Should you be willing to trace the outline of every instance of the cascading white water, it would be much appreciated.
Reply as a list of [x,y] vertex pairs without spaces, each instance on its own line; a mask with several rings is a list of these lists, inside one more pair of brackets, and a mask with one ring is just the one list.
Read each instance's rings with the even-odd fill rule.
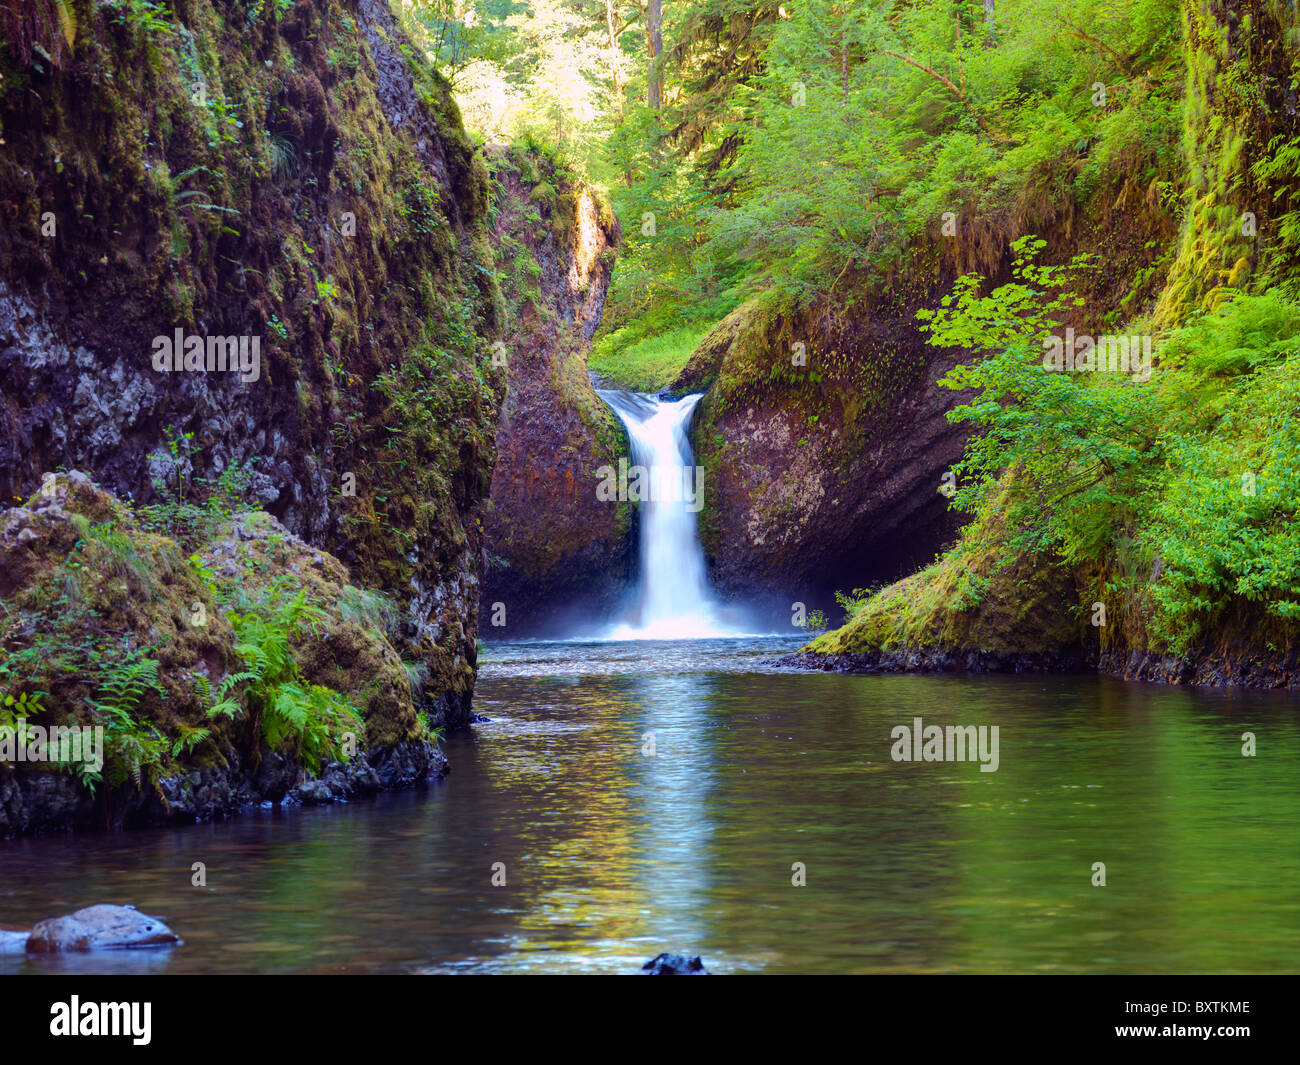
[[695,465],[686,430],[701,395],[692,395],[676,401],[662,401],[651,395],[602,390],[598,394],[614,410],[628,430],[633,465],[627,482],[632,483],[639,469],[644,472],[639,531],[640,570],[635,623],[618,625],[610,634],[611,639],[667,639],[724,636],[736,633],[719,618],[719,605],[710,593],[696,519],[701,502],[702,478]]

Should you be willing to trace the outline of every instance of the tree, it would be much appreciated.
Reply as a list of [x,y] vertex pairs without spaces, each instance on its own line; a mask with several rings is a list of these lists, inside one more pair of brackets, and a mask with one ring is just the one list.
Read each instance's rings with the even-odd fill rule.
[[647,105],[653,111],[659,111],[662,105],[661,58],[663,49],[662,30],[662,0],[647,0],[646,13],[647,63]]

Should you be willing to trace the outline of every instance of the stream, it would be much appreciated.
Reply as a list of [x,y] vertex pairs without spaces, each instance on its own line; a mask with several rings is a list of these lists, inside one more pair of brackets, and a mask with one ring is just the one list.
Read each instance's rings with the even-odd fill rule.
[[[131,902],[166,919],[186,941],[177,951],[74,958],[0,957],[0,971],[335,972],[632,972],[662,949],[699,952],[714,972],[1293,972],[1300,949],[1300,800],[1293,780],[1300,749],[1295,695],[1178,689],[1082,675],[1017,677],[863,676],[778,671],[762,662],[797,641],[770,639],[489,644],[475,706],[491,719],[447,741],[453,771],[443,784],[334,807],[255,810],[226,822],[189,827],[8,841],[0,854],[0,926],[15,926],[99,901]],[[976,762],[892,762],[890,731],[918,716],[936,724],[1000,725],[1000,768],[984,774]],[[191,887],[193,862],[206,863],[207,887]],[[1258,736],[1257,756],[1242,757],[1241,734]],[[1106,862],[1107,886],[1091,886],[1095,861]],[[792,864],[804,863],[806,887],[792,886]],[[492,886],[494,864],[504,863],[505,884]]]
[[[481,656],[474,708],[489,719],[447,739],[452,774],[438,785],[333,807],[256,809],[226,822],[114,834],[19,839],[0,848],[0,927],[20,927],[97,902],[130,903],[165,920],[186,942],[179,950],[82,956],[0,955],[0,971],[335,972],[633,972],[662,950],[701,954],[715,973],[1068,972],[1176,973],[1293,971],[1300,953],[1300,798],[1293,783],[1300,756],[1300,696],[1237,690],[1186,690],[1092,676],[871,676],[785,671],[769,663],[804,637],[746,636],[709,588],[689,492],[642,501],[640,573],[624,617],[602,639],[489,644]],[[687,486],[693,461],[686,432],[698,395],[677,400],[602,391],[629,431],[633,461],[665,484]],[[895,761],[894,731],[923,724],[998,729],[998,761]],[[1243,756],[1243,733],[1255,734],[1257,753]],[[195,863],[203,863],[207,884],[193,886]]]

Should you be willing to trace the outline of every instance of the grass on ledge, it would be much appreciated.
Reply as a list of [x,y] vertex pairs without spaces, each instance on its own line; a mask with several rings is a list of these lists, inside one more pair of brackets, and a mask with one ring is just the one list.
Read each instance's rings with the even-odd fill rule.
[[622,329],[600,339],[593,347],[588,363],[590,370],[630,391],[656,392],[668,386],[684,368],[692,353],[709,330],[711,322],[674,328],[657,335],[637,337],[628,335],[630,330]]

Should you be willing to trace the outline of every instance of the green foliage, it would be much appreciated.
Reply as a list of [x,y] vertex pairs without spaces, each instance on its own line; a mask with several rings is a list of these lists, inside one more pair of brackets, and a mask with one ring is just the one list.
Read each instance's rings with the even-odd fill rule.
[[860,588],[847,592],[836,591],[835,598],[838,605],[844,610],[846,620],[852,620],[861,610],[866,603],[878,589],[872,588]]
[[1048,551],[1071,564],[1100,567],[1110,574],[1104,592],[1119,595],[1156,644],[1182,653],[1233,603],[1258,603],[1267,614],[1293,623],[1300,614],[1300,306],[1279,292],[1239,297],[1164,339],[1149,382],[1110,372],[1078,374],[1048,371],[1042,364],[1043,341],[1076,299],[1068,290],[1083,265],[1045,269],[1032,263],[1041,242],[1020,242],[1013,281],[981,297],[979,279],[964,276],[936,312],[922,312],[934,344],[958,345],[987,353],[973,365],[958,366],[942,383],[954,389],[974,389],[975,397],[949,413],[977,429],[957,470],[960,485],[952,506],[967,513],[985,514],[995,505],[1005,517],[1001,566],[1029,552]]
[[[458,430],[461,447],[487,448],[490,428],[480,413],[495,406],[486,357],[467,363],[464,353],[473,351],[475,342],[467,322],[452,320],[451,325],[464,331],[451,337],[455,348],[426,345],[411,348],[371,384],[387,403],[386,438],[371,459],[383,472],[384,483],[402,485],[413,469],[421,470],[434,497],[449,500],[451,488],[442,471],[453,468],[452,429]],[[395,534],[408,537],[411,531],[403,519],[390,522]],[[388,497],[376,498],[382,512],[388,512]],[[432,507],[433,498],[422,502]]]
[[166,761],[170,745],[155,726],[142,722],[135,714],[146,694],[166,695],[159,679],[159,662],[140,651],[127,657],[109,669],[91,703],[93,714],[104,726],[104,768],[98,773],[85,763],[78,768],[83,781],[90,784],[102,777],[110,787],[117,787],[129,779],[138,787],[143,787],[145,780],[154,785]]
[[299,174],[300,165],[296,150],[290,140],[282,134],[266,134],[267,149],[272,173],[278,180],[286,180]]
[[158,673],[159,665],[157,660],[138,654],[124,660],[110,671],[91,703],[95,711],[106,716],[122,718],[128,716],[136,709],[144,695],[150,691],[161,692]]
[[808,612],[800,626],[806,631],[812,633],[820,633],[826,631],[829,627],[829,620],[824,612],[818,608]]
[[[889,277],[911,247],[934,238],[944,216],[1011,236],[1103,197],[1175,211],[1182,91],[1179,12],[1162,0],[998,0],[991,24],[975,0],[925,0],[909,5],[849,5],[823,0],[787,5],[718,0],[664,8],[664,54],[647,60],[644,7],[559,0],[525,6],[508,0],[476,6],[473,24],[446,0],[421,0],[407,19],[456,86],[465,120],[486,138],[544,144],[566,164],[609,187],[624,236],[600,331],[599,372],[626,382],[662,379],[655,365],[757,292],[773,295],[773,305],[794,312],[829,299],[850,306],[871,280]],[[985,234],[965,246],[985,258],[1000,257],[1005,244]],[[652,70],[663,86],[662,108],[650,108],[645,90]]]
[[113,20],[150,40],[155,40],[172,34],[175,28],[165,6],[152,0],[98,0],[101,6],[113,12]]
[[1164,573],[1150,590],[1160,607],[1160,634],[1174,646],[1183,647],[1206,615],[1237,600],[1262,604],[1269,614],[1300,622],[1300,322],[1296,303],[1273,291],[1258,297],[1244,296],[1173,335],[1165,347],[1165,360],[1177,373],[1177,419],[1169,436],[1169,474],[1164,496],[1148,514],[1150,553],[1164,563]]
[[235,718],[247,711],[263,738],[273,750],[293,749],[313,773],[318,773],[325,759],[339,759],[345,732],[364,737],[364,727],[358,711],[335,692],[320,685],[303,683],[291,646],[300,633],[324,623],[325,614],[308,603],[301,591],[295,596],[267,606],[263,612],[230,612],[227,616],[236,633],[235,649],[246,667],[225,677],[208,712],[211,718]]
[[346,585],[334,608],[344,621],[379,631],[391,636],[396,634],[402,613],[398,605],[392,598],[378,591]]
[[447,0],[418,0],[403,17],[404,27],[426,50],[455,89],[467,125],[489,140],[539,143],[580,168],[602,133],[609,104],[609,84],[629,65],[621,50],[608,48],[603,6],[599,11],[580,0],[533,0],[529,3],[491,2],[475,6],[472,19],[462,6]]
[[1022,552],[1058,546],[1070,560],[1097,559],[1104,548],[1113,511],[1123,511],[1125,498],[1143,490],[1160,429],[1156,392],[1119,374],[1075,375],[1044,370],[1044,342],[1060,330],[1065,312],[1083,302],[1068,289],[1090,265],[1079,259],[1064,267],[1042,267],[1033,261],[1043,247],[1043,241],[1025,237],[1016,243],[1012,281],[981,297],[982,278],[964,275],[937,311],[918,312],[932,343],[988,353],[973,365],[959,365],[940,383],[949,388],[977,390],[978,397],[950,411],[949,420],[970,423],[977,430],[962,461],[953,468],[960,484],[952,505],[963,513],[977,513],[1007,467],[1016,469],[1014,484],[1003,505],[1010,507],[1009,548]]
[[178,734],[171,744],[170,751],[171,757],[176,758],[190,754],[202,743],[211,738],[211,729],[188,725],[182,723],[178,728]]
[[75,676],[81,673],[95,679],[121,657],[122,648],[119,642],[99,629],[96,613],[84,600],[82,582],[87,572],[93,572],[85,541],[79,541],[60,566],[56,567],[41,587],[38,603],[21,605],[0,599],[0,646],[5,651],[0,657],[0,684],[22,684],[30,678]]
[[24,720],[37,716],[43,712],[42,700],[45,693],[22,691],[17,696],[8,692],[0,702],[0,727],[17,728]]
[[708,325],[688,325],[670,329],[657,335],[641,336],[628,344],[628,335],[638,336],[638,332],[627,329],[605,336],[594,345],[588,361],[591,370],[616,382],[620,387],[636,391],[651,392],[667,387],[683,368],[693,352],[708,331]]
[[170,475],[154,479],[153,486],[161,502],[139,508],[138,513],[142,528],[171,536],[190,549],[211,538],[218,528],[243,508],[243,500],[253,476],[257,458],[229,464],[213,479],[191,474],[193,457],[201,451],[193,442],[193,433],[180,433],[173,426],[167,436],[167,449],[172,461]]
[[131,580],[136,588],[146,594],[151,594],[155,586],[155,567],[152,561],[139,553],[131,537],[112,520],[90,528],[88,536],[92,545],[98,572],[102,577]]

